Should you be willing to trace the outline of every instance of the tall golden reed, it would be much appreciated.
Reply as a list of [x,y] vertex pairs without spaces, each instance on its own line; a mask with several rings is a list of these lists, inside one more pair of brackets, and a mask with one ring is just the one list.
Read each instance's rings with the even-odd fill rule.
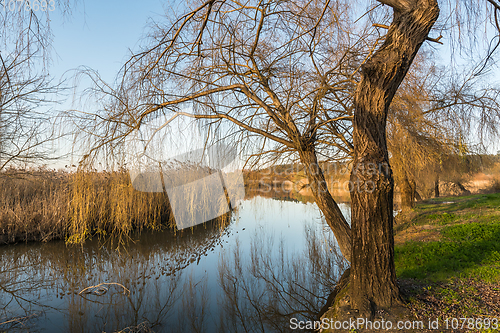
[[71,173],[61,171],[39,170],[33,171],[10,169],[0,173],[0,243],[12,243],[22,241],[49,241],[55,239],[64,239],[69,243],[80,243],[90,236],[96,234],[104,235],[111,234],[124,237],[134,230],[157,230],[174,226],[167,199],[163,193],[146,193],[135,191],[132,186],[128,174],[125,170],[110,172],[83,171]]
[[71,175],[71,189],[69,209],[68,234],[67,243],[80,243],[91,234],[95,233],[104,235],[110,233],[121,237],[127,235],[133,230],[140,230],[145,229],[158,230],[164,227],[170,227],[174,224],[171,218],[167,197],[162,193],[145,193],[134,190],[127,172],[124,170],[116,172],[109,172],[81,171]]

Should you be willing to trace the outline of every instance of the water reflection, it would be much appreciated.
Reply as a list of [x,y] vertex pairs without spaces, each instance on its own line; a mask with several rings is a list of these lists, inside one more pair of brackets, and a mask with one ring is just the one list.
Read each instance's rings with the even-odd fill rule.
[[305,227],[305,235],[307,242],[307,248],[302,251],[295,251],[286,246],[284,240],[276,241],[275,237],[262,234],[256,236],[251,244],[250,258],[244,256],[239,245],[235,246],[233,252],[222,259],[219,266],[219,278],[223,293],[220,312],[221,318],[219,332],[287,332],[292,331],[289,327],[291,318],[296,318],[300,320],[317,320],[318,313],[325,303],[346,263],[342,260],[340,255],[333,250],[324,251],[334,245],[332,239],[322,239],[322,235],[312,227]]
[[[0,322],[8,322],[0,326],[0,330],[67,332],[113,332],[122,330],[132,332],[289,332],[289,319],[293,317],[314,319],[346,263],[335,254],[336,245],[333,236],[322,220],[316,205],[256,197],[242,202],[232,215],[221,221],[208,223],[175,235],[168,233],[143,234],[125,248],[117,251],[115,245],[94,240],[80,247],[67,247],[61,242],[0,247]],[[99,293],[79,293],[83,288],[114,282]],[[12,319],[30,316],[20,321]]]

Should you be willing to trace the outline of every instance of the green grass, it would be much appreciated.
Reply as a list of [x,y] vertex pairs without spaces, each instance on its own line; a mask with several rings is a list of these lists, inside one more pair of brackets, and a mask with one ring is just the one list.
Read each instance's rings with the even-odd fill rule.
[[425,202],[417,206],[414,211],[416,215],[404,226],[427,225],[435,226],[440,235],[437,241],[422,242],[411,240],[405,243],[396,245],[395,252],[395,258],[397,274],[399,278],[412,278],[437,282],[442,282],[457,278],[474,279],[492,283],[500,280],[500,194],[489,194],[452,198],[440,198]]
[[[469,208],[475,209],[476,208],[500,208],[500,194],[496,193],[496,194],[473,195],[458,197],[446,197],[427,200],[417,205],[415,211],[423,213],[430,211],[437,214],[438,213],[452,212]],[[444,203],[449,202],[449,205]]]

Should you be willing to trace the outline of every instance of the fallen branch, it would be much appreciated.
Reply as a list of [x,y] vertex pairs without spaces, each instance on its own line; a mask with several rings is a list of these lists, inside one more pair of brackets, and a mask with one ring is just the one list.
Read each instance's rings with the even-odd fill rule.
[[0,326],[3,325],[16,322],[24,326],[24,322],[28,320],[33,317],[36,317],[40,314],[38,313],[33,313],[33,314],[26,316],[22,317],[18,317],[2,322],[0,322]]
[[131,291],[121,284],[112,282],[113,283],[101,283],[97,285],[93,286],[90,286],[84,289],[79,292],[79,295],[82,295],[82,293],[87,294],[93,294],[99,296],[106,294],[109,289],[110,288],[106,286],[111,286],[113,285],[118,286],[123,288],[123,294],[125,294],[128,292],[129,296]]

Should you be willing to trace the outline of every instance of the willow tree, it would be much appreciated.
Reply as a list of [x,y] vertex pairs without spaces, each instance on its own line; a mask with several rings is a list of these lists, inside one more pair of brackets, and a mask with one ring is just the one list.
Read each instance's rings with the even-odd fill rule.
[[[349,1],[245,1],[198,1],[192,8],[175,8],[180,15],[173,13],[165,25],[157,23],[143,49],[134,55],[123,67],[119,87],[113,90],[95,78],[97,92],[107,103],[103,111],[90,118],[82,117],[82,130],[88,130],[85,121],[95,121],[89,134],[98,134],[97,141],[87,156],[94,156],[100,148],[113,149],[155,115],[162,113],[175,117],[182,116],[204,121],[212,134],[222,130],[233,140],[247,142],[246,150],[255,159],[266,155],[294,157],[303,164],[316,202],[337,239],[341,252],[351,263],[349,281],[350,307],[368,315],[377,307],[389,308],[401,304],[394,268],[393,197],[394,182],[387,149],[386,126],[390,105],[421,46],[427,40],[438,41],[427,36],[439,16],[438,0],[378,0],[367,10],[383,15],[359,15],[360,10]],[[341,159],[347,156],[353,159],[352,183],[358,185],[351,193],[352,203],[351,226],[346,221],[327,187],[320,163],[323,159]],[[373,19],[385,19],[388,24],[374,24]],[[380,27],[387,28],[386,34],[380,34]]]

